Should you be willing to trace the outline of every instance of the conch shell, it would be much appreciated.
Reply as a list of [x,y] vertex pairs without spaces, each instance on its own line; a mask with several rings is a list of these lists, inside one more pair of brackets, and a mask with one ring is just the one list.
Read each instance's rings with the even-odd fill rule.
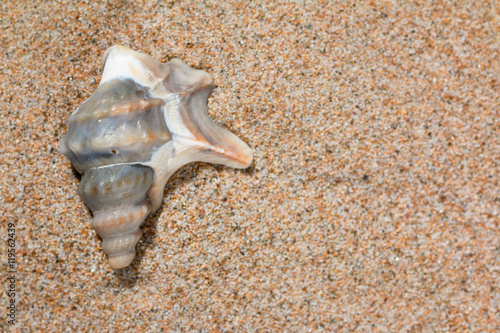
[[206,109],[207,99],[214,86],[210,77],[206,72],[193,69],[179,59],[174,59],[167,63],[160,63],[149,56],[122,46],[113,46],[105,52],[102,79],[96,92],[70,115],[68,130],[60,145],[60,152],[68,157],[78,172],[83,174],[78,192],[93,213],[92,226],[102,239],[103,250],[108,256],[109,265],[115,270],[128,266],[136,255],[135,247],[141,236],[140,227],[149,213],[156,211],[161,205],[166,182],[175,171],[187,163],[198,161],[220,164],[236,168],[247,168],[252,162],[252,150],[241,140],[233,134],[217,125],[209,118]]

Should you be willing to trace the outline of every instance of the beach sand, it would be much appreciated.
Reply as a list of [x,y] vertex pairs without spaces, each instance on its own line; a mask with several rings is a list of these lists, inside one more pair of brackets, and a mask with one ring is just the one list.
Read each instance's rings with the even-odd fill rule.
[[[214,1],[46,1],[42,2],[4,1],[1,6],[0,119],[0,197],[3,240],[1,258],[5,276],[15,275],[15,296],[9,297],[9,285],[4,283],[0,306],[3,310],[14,300],[15,326],[10,325],[7,309],[0,327],[18,332],[262,332],[387,332],[494,331],[500,329],[500,185],[500,12],[494,1],[385,2],[281,1],[232,2]],[[166,62],[175,57],[209,73],[217,86],[208,101],[208,112],[214,120],[246,141],[254,149],[254,162],[246,171],[196,162],[182,168],[168,181],[162,207],[146,220],[133,265],[117,272],[110,269],[90,221],[92,215],[76,192],[80,178],[67,159],[57,151],[71,112],[94,93],[100,80],[103,53],[114,44],[124,45]],[[15,273],[8,273],[8,229],[14,229]]]

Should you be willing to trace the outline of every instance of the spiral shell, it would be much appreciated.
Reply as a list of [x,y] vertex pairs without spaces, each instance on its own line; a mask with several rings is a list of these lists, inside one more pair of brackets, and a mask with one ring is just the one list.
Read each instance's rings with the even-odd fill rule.
[[78,190],[81,197],[93,213],[92,226],[102,239],[102,246],[111,267],[117,269],[129,266],[136,254],[135,247],[141,236],[140,226],[148,215],[160,207],[166,182],[175,171],[187,163],[201,161],[225,165],[237,168],[246,168],[252,162],[252,150],[242,141],[233,134],[217,125],[209,118],[206,110],[207,98],[213,88],[212,80],[206,72],[193,69],[177,58],[167,63],[161,63],[146,55],[122,46],[114,46],[106,51],[101,82],[96,92],[70,115],[68,130],[60,145],[60,151],[68,157],[78,172],[83,175]]

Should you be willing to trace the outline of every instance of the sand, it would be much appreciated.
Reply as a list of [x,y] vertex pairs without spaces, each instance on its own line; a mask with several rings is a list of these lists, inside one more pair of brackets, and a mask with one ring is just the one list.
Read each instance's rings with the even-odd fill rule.
[[[500,89],[500,11],[493,1],[380,2],[282,1],[225,2],[221,1],[80,1],[3,1],[1,5],[0,120],[0,210],[3,237],[1,257],[5,278],[15,276],[1,290],[2,328],[18,332],[323,332],[388,332],[495,331],[500,329]],[[127,268],[117,272],[108,267],[99,238],[90,226],[91,213],[77,194],[79,176],[58,149],[70,113],[94,92],[100,80],[103,53],[115,43],[131,47],[165,62],[177,56],[193,67],[209,72],[217,86],[208,101],[209,114],[216,122],[244,139],[254,150],[253,166],[244,171],[202,163],[191,164],[179,170],[167,184],[162,207],[145,222],[136,260]],[[14,301],[15,325],[10,325],[7,308]],[[7,266],[9,248],[14,248],[16,257]]]

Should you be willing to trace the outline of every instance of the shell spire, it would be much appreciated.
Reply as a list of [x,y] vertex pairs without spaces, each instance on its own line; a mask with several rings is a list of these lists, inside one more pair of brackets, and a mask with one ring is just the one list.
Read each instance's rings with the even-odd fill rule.
[[237,168],[246,168],[252,163],[252,150],[235,135],[215,124],[209,117],[206,109],[207,99],[214,86],[210,77],[206,72],[193,69],[179,59],[174,59],[167,63],[161,63],[147,55],[122,46],[113,46],[105,52],[102,79],[96,92],[70,115],[68,126],[68,132],[61,142],[60,151],[69,158],[77,170],[83,175],[78,192],[93,212],[92,226],[103,240],[102,246],[112,268],[117,269],[128,266],[135,256],[135,246],[141,236],[140,227],[147,215],[160,207],[163,197],[164,188],[171,175],[183,165],[197,161],[219,164]]

